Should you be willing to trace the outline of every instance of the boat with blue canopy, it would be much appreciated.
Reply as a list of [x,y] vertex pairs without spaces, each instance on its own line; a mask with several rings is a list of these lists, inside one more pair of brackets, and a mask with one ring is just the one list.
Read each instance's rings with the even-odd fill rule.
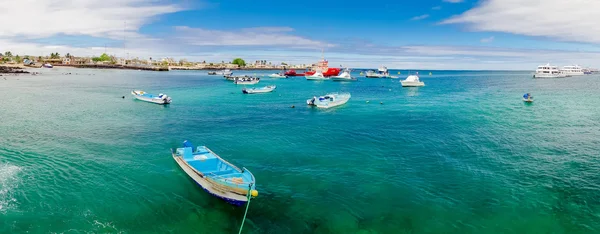
[[245,168],[241,169],[223,159],[205,146],[199,146],[195,148],[187,139],[183,144],[183,148],[171,149],[173,158],[186,174],[208,193],[229,203],[238,206],[248,203],[248,199],[258,196],[258,192],[255,188],[255,179],[252,173]]

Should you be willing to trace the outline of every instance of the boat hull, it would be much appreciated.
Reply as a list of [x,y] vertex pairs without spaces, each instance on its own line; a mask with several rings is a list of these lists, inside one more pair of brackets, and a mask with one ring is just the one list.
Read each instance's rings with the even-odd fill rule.
[[[332,76],[338,76],[341,70],[340,68],[328,68],[327,71],[323,72],[323,76],[327,76],[325,77]],[[306,76],[311,76],[315,74],[317,72],[315,71],[308,71],[303,74]]]
[[401,81],[402,87],[419,87],[424,86],[424,82],[411,82]]
[[338,77],[332,77],[330,78],[332,81],[341,82],[350,82],[357,81],[357,79],[356,78],[352,78]]
[[242,89],[242,92],[245,94],[251,94],[268,93],[274,91],[276,88],[276,86],[268,86],[267,88],[259,89]]
[[523,101],[529,103],[533,102],[533,99],[527,99],[523,98]]
[[138,100],[146,102],[153,103],[157,104],[162,105],[170,104],[171,103],[170,99],[165,100],[163,99],[159,99],[151,98],[139,95],[132,91],[132,93],[131,94]]
[[182,170],[204,190],[213,196],[223,200],[230,204],[237,206],[243,205],[247,203],[247,197],[239,195],[234,197],[229,193],[224,193],[215,189],[210,181],[204,176],[198,173],[193,169],[179,156],[172,154],[173,158]]

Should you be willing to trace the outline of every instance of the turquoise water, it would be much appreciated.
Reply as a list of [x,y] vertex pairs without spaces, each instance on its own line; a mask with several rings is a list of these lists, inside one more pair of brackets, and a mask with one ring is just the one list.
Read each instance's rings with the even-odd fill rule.
[[[234,164],[248,168],[256,176],[259,195],[251,204],[243,233],[600,233],[600,107],[600,77],[594,76],[547,80],[531,79],[531,72],[434,71],[433,76],[421,75],[427,86],[419,88],[402,88],[396,79],[361,79],[355,83],[313,82],[298,78],[279,80],[264,78],[260,85],[276,84],[279,88],[272,94],[242,95],[240,87],[204,72],[184,71],[164,72],[44,69],[44,75],[0,78],[0,205],[0,233],[237,233],[244,211],[244,207],[234,207],[208,195],[181,171],[171,157],[169,148],[180,146],[185,139],[207,146]],[[344,106],[327,111],[306,107],[305,99],[332,91],[350,92],[353,98]],[[129,93],[133,89],[142,89],[152,93],[163,92],[173,97],[173,105],[161,106],[133,100]],[[527,91],[536,98],[533,104],[524,104],[520,98]]]

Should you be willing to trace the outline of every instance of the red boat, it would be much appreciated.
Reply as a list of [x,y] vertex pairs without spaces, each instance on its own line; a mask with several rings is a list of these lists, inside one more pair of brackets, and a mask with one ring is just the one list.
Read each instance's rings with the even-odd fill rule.
[[338,76],[341,70],[341,68],[329,68],[328,65],[328,61],[324,59],[322,59],[322,60],[318,62],[317,67],[312,71],[307,71],[304,75],[308,76],[313,75],[314,75],[316,71],[321,71],[325,77],[332,76]]
[[290,70],[284,73],[285,76],[305,76],[305,74],[303,73],[295,73],[297,72],[293,69],[291,70]]

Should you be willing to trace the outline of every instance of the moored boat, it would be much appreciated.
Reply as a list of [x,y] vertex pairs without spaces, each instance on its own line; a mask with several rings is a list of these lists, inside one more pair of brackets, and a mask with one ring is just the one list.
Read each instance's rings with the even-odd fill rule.
[[549,64],[545,64],[547,65],[540,65],[536,70],[534,75],[532,76],[535,78],[562,78],[567,77],[567,74],[560,70],[559,70],[557,66],[552,66]]
[[307,100],[307,104],[315,106],[321,108],[329,108],[341,105],[347,103],[351,96],[349,93],[344,93],[340,94],[336,93],[329,93],[331,94],[327,94],[324,96],[316,97],[316,96],[312,98]]
[[333,81],[356,81],[357,79],[353,77],[352,77],[350,73],[351,73],[350,69],[344,69],[344,70],[341,75],[329,77]]
[[289,70],[284,73],[284,75],[289,77],[290,76],[305,76],[305,73],[298,73],[293,69]]
[[275,73],[268,76],[271,78],[286,78],[288,77],[284,75],[279,73]]
[[330,78],[325,77],[321,72],[317,72],[312,75],[307,75],[304,77],[308,80],[327,80]]
[[53,68],[53,65],[48,63],[46,63],[42,65],[44,68]]
[[246,85],[253,85],[259,83],[260,79],[261,78],[251,77],[246,77],[242,78],[235,78],[234,81],[235,84]]
[[265,93],[271,92],[275,90],[276,88],[276,86],[274,85],[270,85],[268,86],[257,88],[243,88],[242,91],[245,94]]
[[372,70],[367,71],[365,76],[368,78],[389,78],[390,76],[387,67],[383,66],[376,71]]
[[217,75],[230,76],[234,73],[231,70],[227,69],[223,70],[217,71],[212,71],[208,72],[208,75]]
[[143,101],[159,104],[169,104],[172,102],[171,97],[168,96],[162,93],[157,96],[147,93],[141,90],[135,90],[130,93],[137,99]]
[[401,83],[403,87],[417,87],[424,86],[424,82],[422,82],[419,80],[418,73],[414,75],[409,75],[405,80],[401,80],[400,83]]
[[196,148],[188,141],[184,141],[183,148],[171,149],[173,158],[185,173],[207,192],[231,204],[239,206],[245,204],[249,198],[258,196],[258,192],[255,188],[255,179],[252,173],[245,168],[240,169],[222,158],[205,146],[200,146]]
[[572,65],[568,66],[563,66],[563,67],[560,71],[566,75],[567,77],[574,76],[581,76],[585,74],[583,70],[580,66],[576,65]]
[[320,73],[324,76],[326,77],[333,76],[338,76],[341,70],[341,68],[331,68],[328,66],[328,62],[329,61],[325,60],[324,55],[322,55],[322,60],[318,61],[315,67],[313,67],[313,69],[314,70],[305,72],[304,76],[311,76],[317,74],[315,73]]

